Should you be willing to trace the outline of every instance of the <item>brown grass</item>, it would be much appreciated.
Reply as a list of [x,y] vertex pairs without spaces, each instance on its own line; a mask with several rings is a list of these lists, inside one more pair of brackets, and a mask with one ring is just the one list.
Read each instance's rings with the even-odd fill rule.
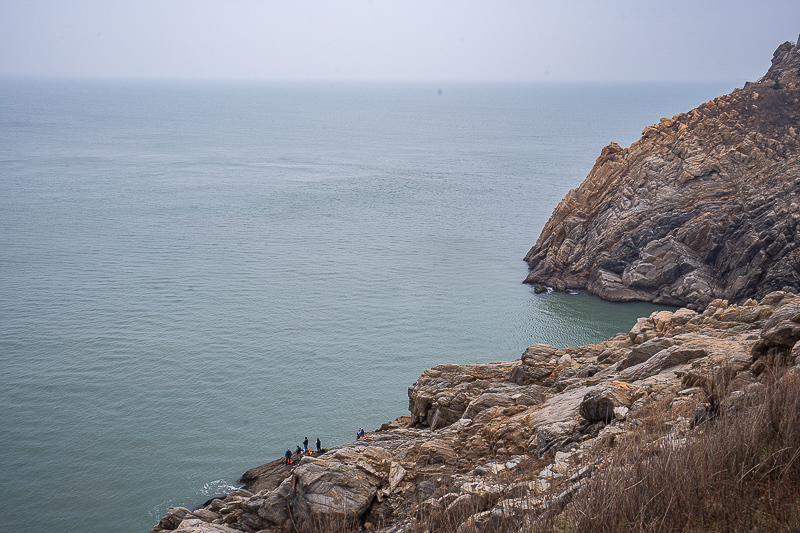
[[[771,375],[764,388],[741,399],[735,408],[720,408],[714,419],[699,426],[683,440],[662,439],[657,446],[642,447],[632,443],[620,446],[601,475],[597,475],[576,500],[568,515],[567,531],[604,532],[709,532],[800,531],[800,379],[797,373],[787,373],[781,377],[777,374]],[[724,383],[719,382],[708,392],[717,395],[712,401],[718,404]]]

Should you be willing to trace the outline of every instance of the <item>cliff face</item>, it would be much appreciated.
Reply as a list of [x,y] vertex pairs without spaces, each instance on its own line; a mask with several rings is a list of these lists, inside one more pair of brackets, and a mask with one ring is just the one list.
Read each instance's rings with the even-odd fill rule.
[[760,298],[772,290],[800,288],[800,64],[800,49],[787,41],[776,50],[769,72],[757,82],[645,129],[642,138],[625,150],[614,143],[606,146],[583,184],[568,193],[556,208],[536,243],[526,256],[530,271],[525,283],[549,285],[557,289],[583,289],[611,301],[641,300],[701,309],[716,297],[739,303],[750,297]]

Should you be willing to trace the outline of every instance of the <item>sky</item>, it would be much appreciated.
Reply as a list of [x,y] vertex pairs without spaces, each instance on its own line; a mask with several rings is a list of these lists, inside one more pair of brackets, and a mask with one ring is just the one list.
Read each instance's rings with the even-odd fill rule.
[[800,0],[547,0],[422,0],[134,0],[0,0],[0,76],[33,76],[185,79],[475,81],[670,81],[755,80],[767,71],[774,49],[785,40],[796,41],[800,32]]

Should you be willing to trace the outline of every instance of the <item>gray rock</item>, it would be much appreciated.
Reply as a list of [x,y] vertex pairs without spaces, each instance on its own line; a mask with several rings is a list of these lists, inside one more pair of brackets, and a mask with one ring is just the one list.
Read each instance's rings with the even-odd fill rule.
[[615,409],[622,408],[628,409],[643,393],[640,388],[626,383],[618,382],[612,382],[598,387],[592,390],[585,395],[579,406],[579,414],[590,423],[601,421],[609,424],[615,417]]
[[675,344],[674,340],[670,338],[657,338],[645,342],[633,348],[620,362],[619,369],[621,370],[641,363],[647,360],[655,354]]
[[759,84],[752,84],[644,129],[641,139],[625,149],[614,143],[604,147],[585,181],[562,199],[526,257],[530,271],[525,282],[563,288],[586,288],[589,292],[613,301],[643,300],[702,309],[717,297],[739,303],[784,288],[796,292],[800,289],[799,250],[800,242],[800,141],[794,127],[800,122],[800,108],[785,104],[800,97],[800,85],[794,79],[798,70],[797,48],[789,42],[780,56],[788,58],[782,75],[790,76],[791,83],[781,84],[781,91],[763,89]]

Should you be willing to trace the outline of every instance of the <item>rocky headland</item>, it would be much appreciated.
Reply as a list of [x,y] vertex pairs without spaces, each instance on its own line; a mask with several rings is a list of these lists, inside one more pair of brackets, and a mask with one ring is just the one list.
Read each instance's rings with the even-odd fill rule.
[[[196,509],[172,507],[151,532],[376,531],[387,533],[435,531],[589,531],[582,520],[595,520],[600,515],[582,504],[603,501],[598,492],[622,472],[626,494],[643,493],[660,457],[670,460],[736,413],[777,440],[791,433],[776,415],[761,415],[757,405],[783,406],[770,391],[787,379],[800,390],[800,316],[798,235],[800,178],[800,141],[795,130],[800,109],[800,50],[787,42],[776,51],[771,70],[759,81],[645,130],[643,138],[628,149],[606,146],[586,181],[561,202],[528,257],[531,281],[561,288],[584,288],[613,300],[646,300],[686,306],[640,318],[632,330],[595,345],[560,348],[542,344],[531,345],[517,360],[485,364],[440,365],[424,372],[408,391],[410,412],[359,439],[287,466],[281,458],[245,473],[245,486]],[[800,442],[772,449],[761,441],[746,448],[758,462],[754,467],[718,468],[706,476],[718,485],[703,491],[687,482],[666,483],[628,519],[622,510],[612,515],[616,530],[738,531],[717,521],[711,529],[695,526],[715,515],[702,506],[678,521],[666,519],[668,512],[719,500],[724,472],[734,471],[736,483],[758,487],[746,505],[730,504],[759,530],[769,531],[800,526],[797,496],[787,502],[780,492],[757,485],[777,475],[793,496],[797,485]],[[799,396],[789,411],[800,414]]]
[[585,181],[567,194],[554,211],[536,243],[525,258],[531,270],[525,282],[550,286],[558,290],[583,289],[610,301],[646,301],[701,309],[717,297],[736,303],[777,290],[800,288],[800,251],[798,238],[800,211],[800,50],[788,41],[776,49],[769,72],[758,81],[644,129],[641,139],[624,149],[614,142],[605,147]]

